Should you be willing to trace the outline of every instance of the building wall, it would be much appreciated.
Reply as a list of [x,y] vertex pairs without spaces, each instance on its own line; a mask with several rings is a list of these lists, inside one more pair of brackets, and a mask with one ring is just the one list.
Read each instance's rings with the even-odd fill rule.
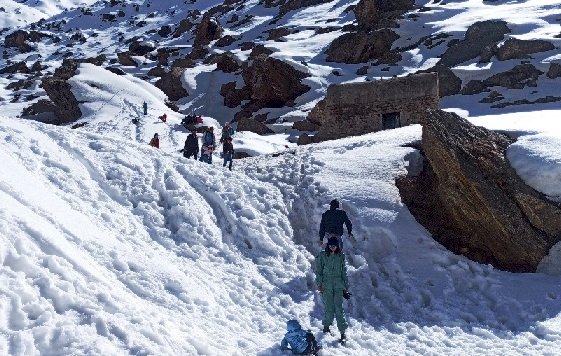
[[313,109],[308,118],[311,121],[321,125],[317,133],[313,138],[314,143],[327,140],[383,130],[382,113],[399,112],[401,126],[418,123],[427,109],[439,109],[438,80],[436,73],[424,73],[406,77],[370,82],[334,85],[329,87],[326,98]]

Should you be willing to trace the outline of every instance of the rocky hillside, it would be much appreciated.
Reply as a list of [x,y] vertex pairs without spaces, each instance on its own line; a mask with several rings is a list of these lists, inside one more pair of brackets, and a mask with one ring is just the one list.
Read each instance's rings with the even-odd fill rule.
[[[550,92],[561,83],[561,57],[559,50],[561,31],[561,1],[519,1],[515,3],[500,0],[477,2],[472,1],[406,0],[393,1],[379,0],[255,0],[249,1],[171,0],[167,1],[133,0],[105,0],[81,7],[17,28],[5,28],[0,31],[2,58],[0,66],[1,105],[6,113],[61,124],[94,117],[79,108],[96,101],[95,97],[77,99],[71,83],[81,62],[88,62],[119,75],[133,76],[159,88],[167,97],[166,106],[180,113],[196,112],[223,122],[242,119],[252,119],[267,124],[275,131],[291,130],[293,122],[303,120],[318,101],[324,97],[328,84],[373,80],[419,72],[435,71],[439,73],[442,108],[459,108],[474,114],[516,111],[560,105],[561,97]],[[529,14],[521,19],[519,13]]]

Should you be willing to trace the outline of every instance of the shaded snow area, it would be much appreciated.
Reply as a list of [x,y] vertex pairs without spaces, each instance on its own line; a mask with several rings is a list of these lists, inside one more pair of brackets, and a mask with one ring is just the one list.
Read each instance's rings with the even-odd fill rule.
[[24,0],[1,0],[0,5],[5,10],[0,12],[0,28],[10,28],[21,27],[44,18],[48,18],[69,9],[75,8],[79,6],[88,5],[97,1],[95,0],[34,0],[30,1]]
[[[345,241],[352,299],[344,304],[350,324],[347,347],[338,346],[335,335],[324,337],[322,355],[393,355],[434,354],[489,355],[558,354],[561,341],[561,286],[559,275],[505,273],[452,254],[436,243],[401,203],[394,178],[419,167],[419,152],[407,146],[421,139],[421,128],[417,125],[368,135],[290,149],[282,153],[235,161],[233,173],[223,168],[216,160],[212,166],[131,141],[127,143],[108,136],[0,117],[0,350],[1,355],[79,355],[289,355],[277,349],[288,319],[295,318],[315,332],[320,331],[323,306],[314,284],[313,256],[319,252],[317,230],[320,216],[332,198],[339,198],[354,224],[355,239]],[[516,160],[533,164],[537,147],[522,141]],[[534,140],[546,143],[550,136],[534,136]]]

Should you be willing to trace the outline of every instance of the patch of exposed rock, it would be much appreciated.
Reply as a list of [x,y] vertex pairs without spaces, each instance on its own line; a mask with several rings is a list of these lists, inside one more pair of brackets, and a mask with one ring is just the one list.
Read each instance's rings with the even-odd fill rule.
[[554,79],[560,77],[561,77],[561,64],[557,63],[551,63],[548,71],[546,75],[547,75],[548,78]]
[[207,14],[206,13],[196,29],[195,34],[194,46],[197,47],[207,45],[212,41],[219,39],[222,35],[223,31],[222,27],[216,18],[212,17]]
[[189,95],[187,91],[183,88],[181,79],[183,74],[185,70],[184,68],[174,67],[176,68],[171,68],[169,72],[163,73],[158,81],[156,81],[155,86],[162,90],[166,94],[170,100],[175,101],[180,99]]
[[308,74],[298,71],[290,65],[278,59],[272,58],[265,55],[261,55],[256,58],[243,64],[242,69],[242,75],[245,84],[243,88],[237,90],[235,82],[228,83],[223,85],[220,93],[224,98],[224,104],[229,107],[235,107],[241,104],[241,100],[249,100],[235,116],[236,119],[252,117],[252,113],[262,108],[279,108],[293,105],[296,98],[308,91],[310,87],[301,83],[302,79],[308,76]]
[[0,69],[0,74],[6,74],[25,73],[29,73],[31,69],[29,69],[24,61],[20,61],[6,66]]
[[461,89],[461,94],[468,95],[476,94],[488,90],[488,88],[495,86],[499,86],[511,89],[521,89],[527,86],[530,87],[536,87],[538,78],[543,73],[530,64],[521,64],[506,72],[496,74],[482,81],[474,80],[467,83],[465,87]]
[[533,272],[552,246],[561,239],[561,205],[551,201],[525,184],[509,164],[505,154],[507,148],[512,142],[508,137],[473,125],[455,114],[441,111],[432,111],[424,119],[421,149],[425,159],[423,169],[419,175],[399,178],[396,182],[403,200],[418,222],[428,230],[436,240],[453,252],[482,263],[488,263],[500,269],[516,272]]
[[501,61],[513,59],[520,59],[529,58],[529,54],[548,51],[555,49],[555,46],[551,43],[547,41],[541,40],[523,40],[512,38],[510,38],[504,42],[504,43],[497,51],[497,58]]
[[379,63],[395,63],[401,59],[401,55],[396,52],[391,52],[392,43],[400,37],[395,32],[389,29],[382,30],[369,32],[362,31],[344,34],[337,38],[331,43],[326,51],[327,56],[326,60],[330,62],[347,63],[351,64],[362,63],[377,59]]
[[67,59],[63,61],[62,65],[56,69],[54,75],[50,77],[44,77],[41,82],[42,87],[56,107],[55,114],[58,120],[55,124],[63,124],[72,122],[81,117],[82,114],[76,98],[72,92],[71,87],[67,80],[75,75],[79,62]]
[[462,81],[460,78],[455,75],[451,69],[445,66],[441,65],[437,65],[434,67],[424,71],[420,71],[420,73],[427,72],[434,72],[438,73],[439,92],[439,96],[442,97],[454,95],[459,93],[461,89]]
[[21,52],[30,52],[33,48],[26,42],[39,42],[43,38],[52,36],[47,34],[35,31],[28,32],[23,30],[17,30],[6,36],[4,42],[4,46],[7,48],[11,47],[16,48]]
[[273,133],[275,132],[269,128],[263,123],[256,120],[252,118],[242,118],[237,121],[237,131],[248,131],[256,133],[261,135]]
[[[415,0],[360,0],[353,9],[359,28],[364,29],[379,28],[382,26],[391,26],[393,20],[405,12],[413,9],[415,4]],[[390,20],[390,22],[384,21],[382,20]]]
[[511,31],[507,26],[505,21],[498,21],[490,20],[475,23],[468,27],[463,40],[450,41],[449,48],[442,55],[438,64],[449,67],[452,67],[456,65],[483,55],[487,52],[492,52],[492,48],[496,47],[497,43],[503,40],[504,36]]

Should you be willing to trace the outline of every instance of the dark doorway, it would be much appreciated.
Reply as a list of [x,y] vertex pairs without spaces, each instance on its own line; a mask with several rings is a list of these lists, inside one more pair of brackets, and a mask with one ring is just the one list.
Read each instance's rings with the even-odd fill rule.
[[396,128],[401,127],[400,120],[400,113],[398,112],[392,112],[390,113],[386,113],[382,114],[382,118],[383,130],[392,129]]

